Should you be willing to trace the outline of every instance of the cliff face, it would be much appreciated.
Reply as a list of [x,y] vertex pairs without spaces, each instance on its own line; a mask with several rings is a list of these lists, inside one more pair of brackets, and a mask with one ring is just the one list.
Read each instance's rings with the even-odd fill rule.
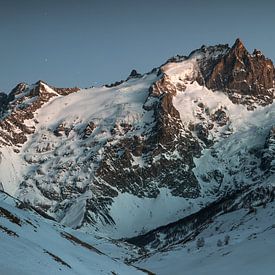
[[274,86],[275,72],[273,64],[271,60],[266,58],[259,50],[254,50],[253,54],[250,54],[246,49],[240,39],[237,39],[235,43],[224,56],[222,56],[212,69],[210,74],[205,76],[205,82],[207,87],[213,90],[221,90],[227,93],[233,102],[239,104],[253,105],[255,103],[264,106],[272,103],[274,98]]

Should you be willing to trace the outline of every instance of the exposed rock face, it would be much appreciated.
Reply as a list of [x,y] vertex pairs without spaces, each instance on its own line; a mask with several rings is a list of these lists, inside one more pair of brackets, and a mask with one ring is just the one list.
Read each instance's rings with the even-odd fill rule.
[[9,99],[9,101],[12,101],[16,98],[14,97],[23,93],[28,89],[28,85],[26,83],[22,82],[23,83],[19,83],[10,93],[8,97]]
[[133,69],[130,74],[128,78],[126,79],[128,80],[132,78],[138,78],[142,76],[141,74],[136,71],[138,70]]
[[60,95],[64,96],[68,95],[72,93],[78,92],[80,89],[78,87],[68,88],[59,88],[51,86],[50,86],[52,89]]
[[32,126],[27,126],[25,123],[26,120],[34,119],[34,112],[47,102],[53,97],[60,95],[65,95],[79,90],[78,88],[64,89],[59,89],[53,90],[42,81],[38,81],[33,87],[29,87],[26,83],[21,83],[16,86],[7,97],[9,104],[10,105],[5,108],[8,113],[0,122],[0,146],[7,145],[19,145],[24,143],[27,139],[26,135],[34,133],[35,129],[34,125]]
[[6,108],[8,103],[8,98],[6,94],[5,93],[1,93],[0,91],[0,117]]
[[[169,188],[174,195],[188,197],[197,197],[199,194],[199,185],[192,171],[194,166],[193,157],[199,156],[201,149],[197,141],[189,130],[185,129],[181,121],[179,113],[173,105],[172,100],[176,92],[176,88],[166,75],[165,75],[149,88],[149,95],[144,104],[145,111],[153,111],[154,120],[153,124],[148,127],[140,137],[135,135],[129,138],[122,139],[119,143],[109,147],[96,173],[97,178],[101,178],[106,182],[110,182],[122,192],[127,192],[142,197],[148,197],[155,198],[159,193],[159,188],[164,187]],[[120,131],[126,133],[134,128],[132,125],[120,125]],[[139,158],[145,163],[142,167],[132,164],[135,158]],[[155,102],[151,106],[150,102]]]
[[214,65],[210,70],[210,75],[208,70],[202,72],[204,76],[206,86],[211,89],[216,90],[221,90],[226,92],[234,103],[239,103],[249,105],[251,105],[256,102],[261,105],[266,105],[273,102],[274,94],[274,88],[275,70],[272,61],[266,58],[260,51],[256,50],[251,55],[246,49],[240,39],[237,39],[232,48],[228,50],[224,56],[221,56],[216,64],[210,63]]
[[268,173],[274,173],[275,171],[275,127],[272,127],[268,136],[265,143],[264,149],[262,153],[262,157],[261,168],[267,172]]
[[206,47],[204,44],[200,49],[194,51],[190,54],[188,58],[192,58],[194,55],[196,58],[199,66],[200,72],[196,80],[200,85],[206,85],[206,81],[211,77],[211,73],[212,73],[214,69],[220,61],[230,50],[230,48],[228,44],[224,45],[220,44],[219,45]]

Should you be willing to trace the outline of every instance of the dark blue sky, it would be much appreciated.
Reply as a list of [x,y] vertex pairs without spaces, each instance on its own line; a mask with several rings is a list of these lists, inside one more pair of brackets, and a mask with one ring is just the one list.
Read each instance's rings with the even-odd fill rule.
[[232,1],[203,0],[157,0],[90,0],[0,0],[0,90],[7,92],[19,82],[23,81],[33,83],[40,79],[57,86],[75,86],[86,87],[110,82],[126,78],[133,67],[142,72],[146,72],[161,64],[170,57],[176,54],[188,54],[192,49],[199,48],[202,44],[211,45],[222,43],[233,44],[236,38],[240,37],[250,51],[257,47],[275,62],[275,1],[269,0]]

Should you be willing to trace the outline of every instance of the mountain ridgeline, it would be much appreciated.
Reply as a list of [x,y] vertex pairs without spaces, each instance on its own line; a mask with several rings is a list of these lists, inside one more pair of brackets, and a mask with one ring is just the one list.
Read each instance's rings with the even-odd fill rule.
[[[5,191],[26,203],[46,213],[62,224],[89,232],[97,231],[115,238],[126,238],[142,235],[161,226],[168,225],[179,227],[175,222],[183,218],[180,228],[187,222],[189,231],[195,228],[189,224],[207,208],[210,219],[222,211],[224,201],[229,201],[231,206],[237,208],[250,207],[249,203],[232,202],[245,197],[243,190],[248,194],[255,194],[254,189],[260,186],[261,194],[268,194],[268,202],[274,191],[274,117],[275,71],[272,61],[268,59],[258,50],[249,53],[239,38],[232,47],[226,45],[204,46],[187,56],[175,56],[159,67],[146,74],[139,74],[134,69],[126,80],[96,88],[84,89],[51,87],[42,80],[32,85],[20,83],[8,95],[0,93],[0,180]],[[129,241],[136,244],[151,242],[133,238]],[[157,238],[154,230],[150,238]],[[202,217],[202,225],[206,222]]]

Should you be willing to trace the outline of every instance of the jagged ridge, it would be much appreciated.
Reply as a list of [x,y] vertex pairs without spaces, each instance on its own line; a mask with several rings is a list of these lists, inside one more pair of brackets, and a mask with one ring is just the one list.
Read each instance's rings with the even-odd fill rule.
[[[162,66],[145,75],[141,75],[134,71],[127,80],[109,86],[84,90],[74,89],[58,89],[51,87],[40,81],[31,88],[22,83],[11,94],[14,98],[8,102],[0,127],[2,142],[2,164],[10,152],[9,148],[19,153],[13,158],[19,158],[24,171],[18,177],[20,185],[15,194],[21,199],[42,209],[63,223],[72,227],[90,230],[94,228],[111,232],[116,231],[117,236],[131,236],[190,214],[227,193],[229,189],[237,190],[243,186],[267,181],[271,174],[264,170],[272,160],[264,155],[269,145],[265,140],[273,125],[271,118],[273,113],[274,69],[272,62],[257,51],[250,55],[239,39],[231,48],[226,45],[204,47],[191,53],[188,57],[178,56],[169,60]],[[230,148],[239,140],[245,141],[245,135],[250,135],[252,129],[259,126],[263,129],[251,144],[239,145],[238,166],[231,165],[235,160],[235,151]],[[14,182],[2,173],[1,180],[6,191]],[[132,215],[128,213],[134,213],[131,220],[133,226],[127,233],[123,224]],[[261,120],[266,112],[258,106],[266,106],[269,115],[263,124]],[[131,205],[124,216],[117,209]],[[146,208],[146,203],[159,205],[152,210]],[[160,212],[159,207],[167,207],[167,211]],[[239,123],[242,114],[245,119],[243,124]],[[218,166],[210,166],[211,161]],[[153,219],[152,225],[146,222]],[[229,155],[225,158],[224,151]]]

